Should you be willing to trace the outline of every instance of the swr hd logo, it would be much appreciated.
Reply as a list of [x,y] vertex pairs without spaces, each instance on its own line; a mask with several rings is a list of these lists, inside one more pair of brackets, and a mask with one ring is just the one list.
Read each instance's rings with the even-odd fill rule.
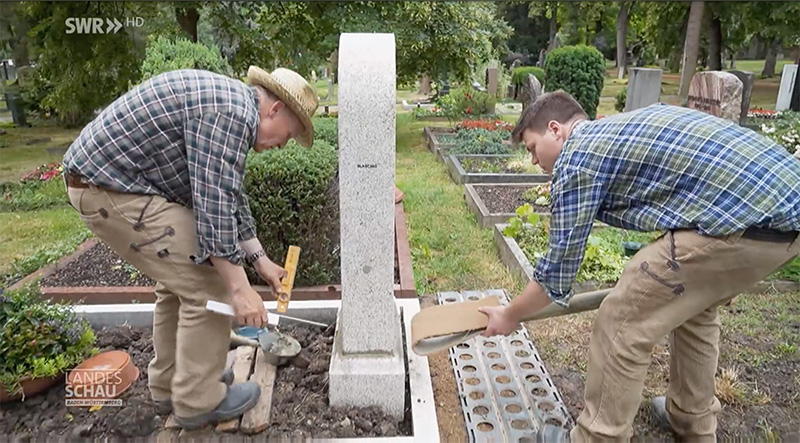
[[[65,20],[65,24],[67,28],[66,34],[108,34],[117,33],[123,27],[123,23],[116,18],[111,19],[107,18],[89,17],[70,17]],[[139,27],[143,25],[144,19],[140,17],[127,17],[125,21],[124,25],[130,27]]]

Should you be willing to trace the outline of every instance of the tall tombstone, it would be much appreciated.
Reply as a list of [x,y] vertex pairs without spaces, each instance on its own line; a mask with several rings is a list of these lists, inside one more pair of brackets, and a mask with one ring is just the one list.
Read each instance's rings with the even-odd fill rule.
[[498,91],[498,69],[495,67],[487,68],[486,75],[486,83],[487,91],[491,96],[496,96]]
[[629,73],[627,96],[624,111],[627,112],[646,107],[658,102],[660,98],[662,77],[663,70],[656,68],[630,68]]
[[741,112],[739,118],[739,124],[745,124],[750,107],[751,97],[755,79],[755,74],[751,72],[732,70],[728,72],[736,76],[742,83],[743,87],[741,105]]
[[699,110],[726,119],[738,122],[740,118],[743,84],[735,75],[722,71],[697,72],[692,78],[689,89],[687,107]]
[[520,103],[521,101],[523,111],[531,104],[542,95],[542,86],[537,77],[529,73],[523,83],[519,97]]
[[394,212],[396,51],[394,34],[373,34],[345,33],[340,36],[339,53],[339,147],[341,274],[342,297],[329,373],[329,398],[331,406],[352,407],[378,406],[399,420],[403,418],[405,395],[405,372],[399,314],[394,297]]
[[782,73],[776,106],[776,111],[783,111],[789,109],[793,90],[795,83],[795,78],[798,73],[798,64],[789,65],[788,64],[784,66]]

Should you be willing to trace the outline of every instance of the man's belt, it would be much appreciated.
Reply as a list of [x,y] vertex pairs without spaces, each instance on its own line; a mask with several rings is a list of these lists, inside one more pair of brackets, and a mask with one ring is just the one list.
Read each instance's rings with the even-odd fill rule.
[[751,227],[746,229],[741,238],[745,238],[758,241],[762,241],[776,243],[791,243],[797,238],[798,232],[796,231],[782,231],[771,229],[755,227]]
[[72,188],[85,189],[90,188],[88,184],[82,182],[82,177],[78,175],[71,173],[66,173],[64,174],[66,186]]

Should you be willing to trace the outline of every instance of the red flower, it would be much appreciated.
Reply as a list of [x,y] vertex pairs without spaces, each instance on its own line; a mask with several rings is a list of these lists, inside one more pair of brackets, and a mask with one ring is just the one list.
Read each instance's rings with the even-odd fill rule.
[[471,114],[472,110],[471,106],[470,108],[469,106],[466,111],[467,114]]

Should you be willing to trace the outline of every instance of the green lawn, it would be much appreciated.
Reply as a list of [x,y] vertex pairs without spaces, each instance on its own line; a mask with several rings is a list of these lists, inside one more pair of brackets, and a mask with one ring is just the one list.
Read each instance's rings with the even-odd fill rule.
[[68,243],[77,245],[78,241],[88,231],[76,212],[72,207],[25,212],[10,212],[0,213],[0,226],[4,226],[0,233],[0,275],[14,259],[22,259],[32,255],[37,251],[55,247],[60,244]]
[[414,121],[409,113],[399,113],[397,117],[397,156],[396,177],[397,186],[407,195],[404,201],[417,290],[419,294],[429,294],[437,291],[504,288],[518,294],[522,288],[512,277],[500,261],[497,250],[493,242],[491,230],[479,228],[474,217],[468,210],[463,198],[463,186],[454,184],[449,177],[443,164],[439,163],[426,147],[422,132],[423,127],[436,125],[436,123]]
[[[0,136],[0,182],[17,180],[24,174],[44,163],[59,162],[63,159],[63,152],[80,133],[80,129],[65,129],[53,126],[25,128],[3,127],[7,134]],[[48,137],[52,140],[32,144],[28,143],[44,137]]]

